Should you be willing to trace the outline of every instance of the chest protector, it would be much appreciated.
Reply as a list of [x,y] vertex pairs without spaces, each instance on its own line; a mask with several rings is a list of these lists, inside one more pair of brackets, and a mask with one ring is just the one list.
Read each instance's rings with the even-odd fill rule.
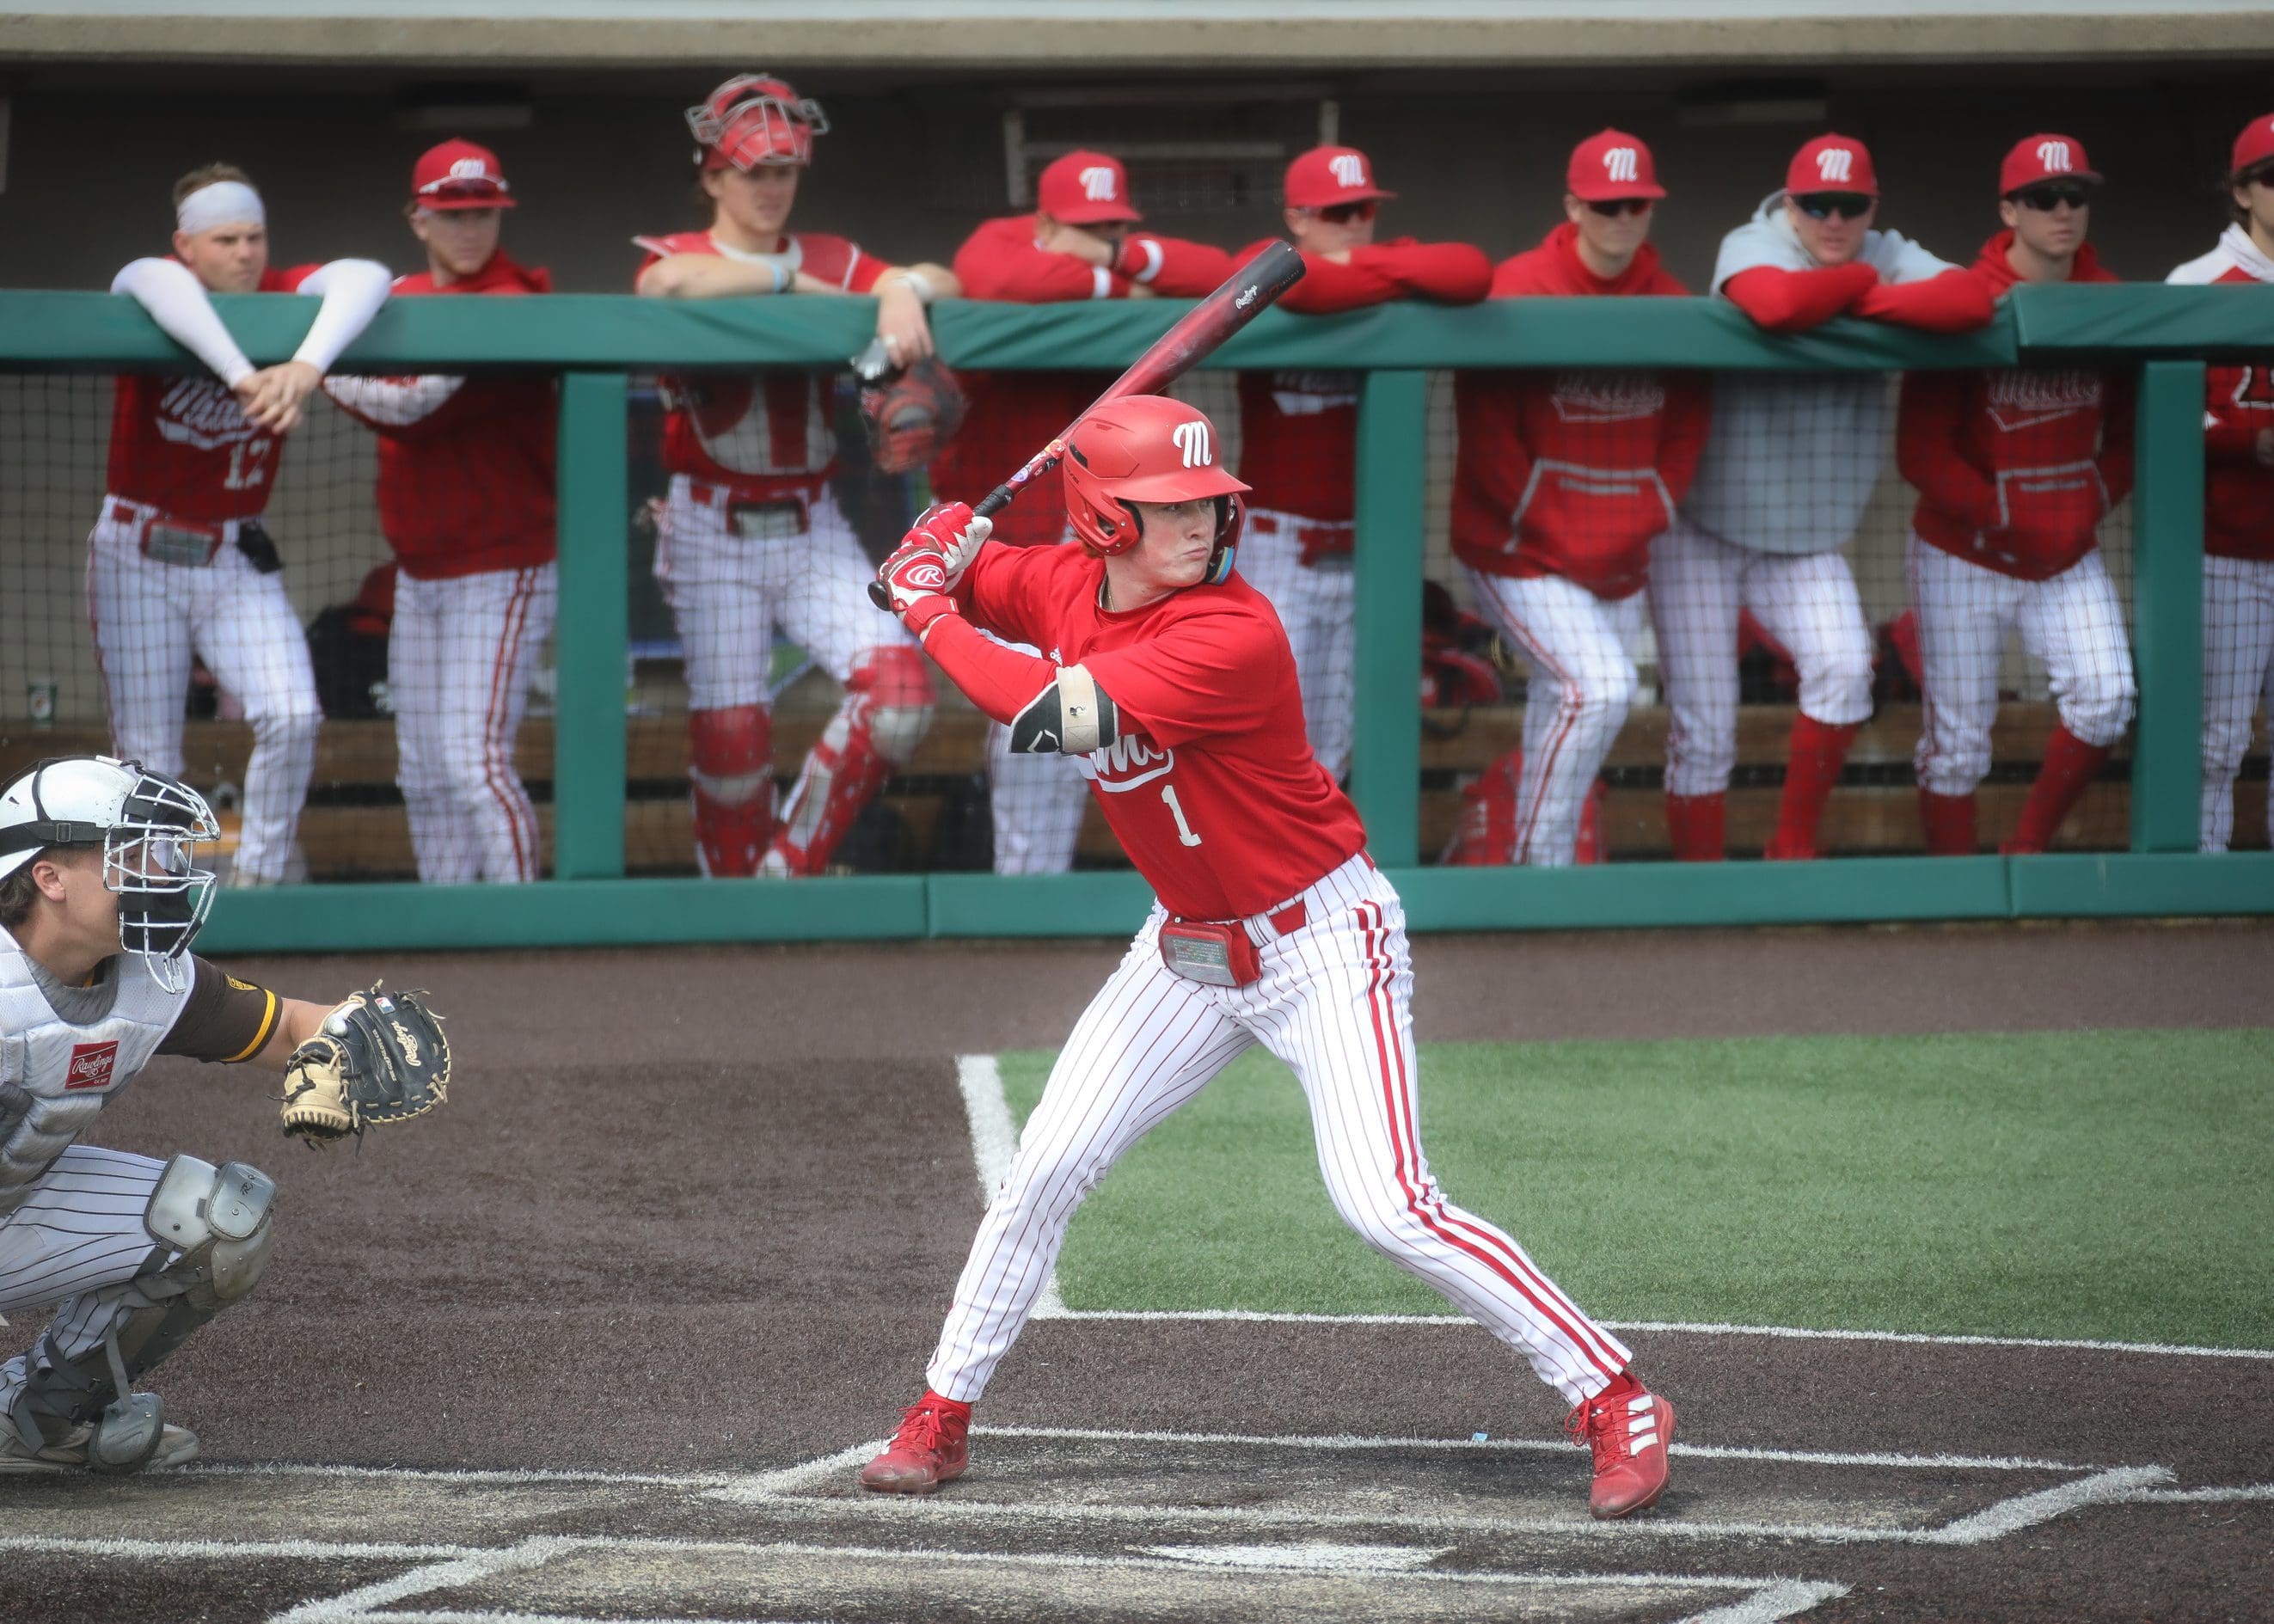
[[129,953],[114,960],[117,992],[109,1014],[84,1026],[67,1022],[53,1010],[34,979],[28,961],[11,939],[0,931],[0,1124],[9,1124],[0,1142],[0,1216],[19,1206],[33,1183],[148,1063],[186,1006],[194,981],[173,993],[159,986],[141,960]]

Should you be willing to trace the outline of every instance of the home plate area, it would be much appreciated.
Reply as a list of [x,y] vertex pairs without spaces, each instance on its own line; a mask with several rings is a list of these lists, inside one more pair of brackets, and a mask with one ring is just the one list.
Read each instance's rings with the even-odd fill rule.
[[6,1549],[20,1562],[172,1563],[298,1575],[297,1601],[269,1614],[289,1624],[600,1620],[1128,1619],[1710,1620],[1727,1624],[1796,1617],[1842,1593],[1841,1555],[1857,1546],[1960,1546],[1989,1543],[2081,1507],[2172,1497],[2162,1468],[2091,1468],[2044,1460],[1741,1450],[1681,1444],[1674,1486],[1653,1514],[1621,1523],[1593,1522],[1583,1507],[1584,1456],[1547,1441],[1275,1437],[982,1427],[972,1474],[935,1497],[866,1495],[853,1477],[875,1442],[768,1474],[692,1476],[210,1467],[117,1480],[19,1479],[8,1485]]

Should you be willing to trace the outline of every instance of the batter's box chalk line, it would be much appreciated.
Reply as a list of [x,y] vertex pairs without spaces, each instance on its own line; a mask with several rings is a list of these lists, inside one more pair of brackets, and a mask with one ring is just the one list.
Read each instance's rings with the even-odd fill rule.
[[[1604,1320],[1605,1328],[1622,1334],[1736,1336],[1960,1347],[2083,1351],[2153,1356],[2274,1360],[2274,1350],[2085,1339],[2045,1338],[1782,1327],[1727,1323]],[[1212,1322],[1473,1328],[1474,1321],[1457,1314],[1340,1314],[1227,1309],[1165,1310],[1071,1309],[1065,1304],[1054,1269],[1030,1318],[1096,1322]],[[1007,1176],[1019,1143],[996,1055],[966,1055],[957,1059],[959,1083],[968,1117],[983,1208]]]

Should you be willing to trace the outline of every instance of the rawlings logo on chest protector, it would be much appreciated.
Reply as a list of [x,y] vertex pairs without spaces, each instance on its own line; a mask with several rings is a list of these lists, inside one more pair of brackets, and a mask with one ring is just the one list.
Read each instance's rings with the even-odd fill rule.
[[96,1089],[108,1087],[112,1081],[118,1044],[114,1041],[94,1043],[83,1043],[73,1046],[66,1068],[64,1086],[66,1090]]

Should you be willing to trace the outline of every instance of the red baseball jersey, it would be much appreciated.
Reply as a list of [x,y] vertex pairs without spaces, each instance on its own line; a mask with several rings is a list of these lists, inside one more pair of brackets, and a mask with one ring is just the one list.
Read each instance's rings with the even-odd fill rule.
[[[2206,372],[2204,547],[2208,554],[2248,560],[2274,560],[2274,470],[2256,460],[2258,436],[2274,427],[2274,365],[2211,365]],[[2274,286],[2274,266],[2240,225],[2230,225],[2213,251],[2173,270],[2167,281],[2183,285]]]
[[[2020,579],[2044,581],[2072,567],[2095,545],[2097,523],[2129,492],[2132,483],[2134,392],[2128,378],[2087,369],[2031,369],[1909,373],[1903,380],[1898,421],[1898,469],[1920,493],[1912,524],[1921,540],[1962,559]],[[2013,233],[1992,237],[1970,270],[1999,296],[2017,280],[2006,256]],[[2087,244],[2078,252],[2071,281],[2115,282]]]
[[[1459,441],[1451,517],[1452,548],[1464,563],[1486,573],[1515,577],[1561,575],[1608,599],[1629,598],[1645,584],[1651,539],[1667,528],[1695,476],[1706,440],[1711,392],[1702,379],[1682,374],[1569,369],[1558,372],[1462,372],[1455,382]],[[1577,256],[1576,229],[1560,224],[1540,245],[1504,262],[1495,274],[1492,296],[1682,296],[1686,290],[1645,243],[1619,277],[1598,278]]]
[[[1036,304],[1129,297],[1131,288],[1145,284],[1162,295],[1193,297],[1214,290],[1235,268],[1230,256],[1212,246],[1138,231],[1125,237],[1119,262],[1135,273],[1133,276],[1037,246],[1033,215],[1022,214],[984,222],[959,249],[952,267],[968,298]],[[1111,382],[1112,374],[1090,372],[1019,372],[960,374],[968,401],[965,425],[930,467],[931,484],[940,500],[976,501],[1058,435]],[[1065,537],[1065,508],[1061,478],[1055,468],[1033,482],[1017,502],[995,516],[994,539],[1015,545],[1053,545]]]
[[[1361,373],[1331,370],[1241,373],[1239,383],[1242,434],[1239,472],[1252,487],[1249,506],[1325,523],[1346,523],[1353,518],[1357,403]],[[1457,304],[1475,303],[1485,296],[1492,272],[1482,251],[1464,244],[1426,244],[1402,238],[1352,249],[1348,265],[1305,254],[1306,274],[1281,300],[1284,308],[1305,314],[1337,313],[1409,297]],[[1271,244],[1265,238],[1234,255],[1234,263],[1244,263]]]
[[[742,496],[759,500],[817,496],[833,470],[836,448],[833,429],[833,372],[772,370],[742,375],[696,374],[664,380],[668,407],[663,458],[666,470],[728,487]],[[787,233],[780,253],[791,268],[857,294],[868,294],[888,267],[845,238],[821,234]],[[650,252],[639,272],[670,254],[704,254],[731,258],[706,230],[634,239]]]
[[[378,503],[383,532],[405,571],[422,580],[534,567],[554,558],[558,395],[550,378],[470,378],[433,413],[408,425],[373,425],[379,433]],[[551,292],[549,272],[519,267],[501,250],[475,276],[438,288],[428,272],[403,276],[393,284],[395,296],[479,294],[511,296]]]
[[988,548],[983,550],[954,594],[976,625],[1043,650],[1058,665],[1082,664],[1118,710],[1120,737],[1086,759],[1093,791],[1125,851],[1171,913],[1189,919],[1225,920],[1259,913],[1301,891],[1363,848],[1365,833],[1354,808],[1311,754],[1290,644],[1269,604],[1236,575],[1220,585],[1191,587],[1138,612],[1113,613],[1097,606],[1105,562],[1076,547]]
[[[120,374],[116,380],[107,476],[109,492],[178,518],[209,523],[258,516],[266,509],[280,455],[279,437],[256,429],[245,419],[235,394],[208,372],[187,375]],[[265,270],[258,291],[293,292],[320,267],[312,263],[284,271]]]

